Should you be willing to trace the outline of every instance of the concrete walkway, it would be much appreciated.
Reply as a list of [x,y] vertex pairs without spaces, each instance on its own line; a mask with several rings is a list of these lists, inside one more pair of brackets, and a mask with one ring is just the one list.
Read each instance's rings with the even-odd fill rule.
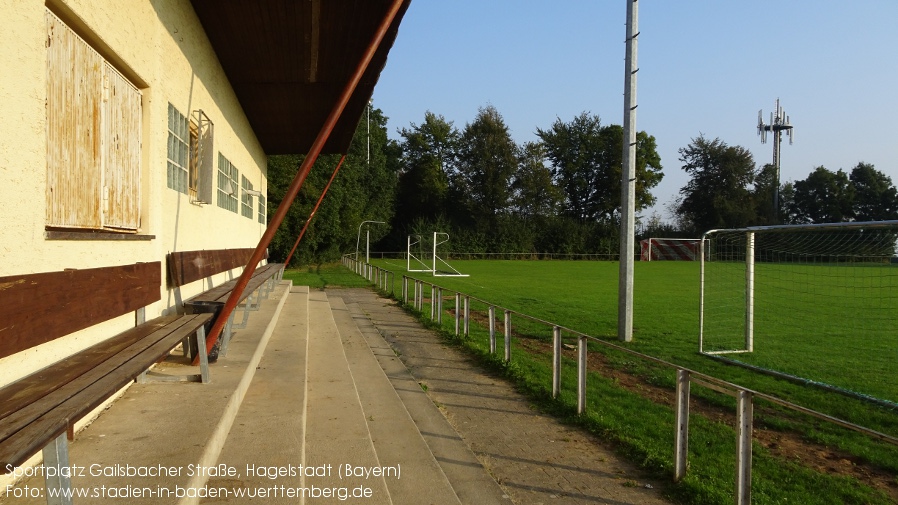
[[[212,367],[212,384],[135,384],[70,444],[73,489],[88,496],[75,497],[75,504],[136,503],[159,504],[227,503],[492,504],[587,503],[628,504],[661,503],[656,483],[648,482],[595,439],[539,413],[504,380],[488,375],[393,304],[366,289],[313,291],[284,282],[258,312],[252,314],[247,328],[236,333],[228,353]],[[41,476],[17,481],[0,500],[0,504],[46,504]],[[162,372],[183,373],[186,364],[164,363],[157,368]]]
[[[380,297],[367,289],[334,289],[327,291],[329,298],[342,298],[363,333],[373,340],[383,335],[391,348],[388,353],[371,348],[382,360],[395,362],[388,370],[396,390],[402,394],[421,396],[424,388],[429,399],[437,405],[456,433],[432,433],[419,422],[419,427],[440,461],[451,468],[455,462],[452,456],[440,454],[437,442],[450,438],[462,441],[476,456],[478,461],[501,486],[505,494],[515,504],[667,504],[659,495],[660,483],[643,478],[639,470],[619,458],[607,445],[579,429],[565,425],[539,412],[507,381],[484,371],[461,352],[445,343],[435,332],[425,329],[391,301]],[[402,378],[410,373],[412,381]]]

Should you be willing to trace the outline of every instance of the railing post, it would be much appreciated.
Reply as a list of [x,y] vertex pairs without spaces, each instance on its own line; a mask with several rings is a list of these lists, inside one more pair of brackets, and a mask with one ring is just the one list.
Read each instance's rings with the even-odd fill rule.
[[553,326],[553,367],[552,394],[553,398],[557,398],[560,392],[561,380],[560,381],[561,369],[561,330],[559,326]]
[[436,287],[431,283],[430,305],[431,315],[430,314],[431,321],[434,321],[436,317],[436,295],[435,297]]
[[440,324],[442,323],[443,307],[443,301],[442,288],[438,287],[437,290],[437,323]]
[[738,390],[737,395],[737,419],[738,427],[736,493],[736,505],[747,505],[751,503],[751,481],[753,416],[752,393],[744,390]]
[[460,293],[456,292],[455,299],[454,311],[455,327],[455,337],[459,336],[460,318]]
[[511,359],[511,310],[504,310],[504,360],[509,363]]
[[688,441],[689,419],[690,378],[690,374],[687,370],[678,369],[676,373],[676,424],[675,457],[675,470],[674,481],[679,482],[686,474],[688,463]]
[[470,297],[465,295],[464,300],[464,334],[465,338],[469,337],[470,325]]
[[586,402],[587,351],[587,340],[586,336],[580,335],[578,342],[578,402],[577,410],[578,414],[582,414],[585,410]]
[[402,295],[403,303],[407,305],[408,303],[408,277],[404,275],[403,274],[402,281]]
[[488,310],[489,342],[490,355],[494,355],[496,352],[495,322],[495,306],[490,306]]

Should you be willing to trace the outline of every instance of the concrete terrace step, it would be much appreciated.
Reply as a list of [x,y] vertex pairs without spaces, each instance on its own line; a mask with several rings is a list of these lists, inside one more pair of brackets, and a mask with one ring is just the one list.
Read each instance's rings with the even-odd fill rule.
[[352,316],[341,298],[328,298],[342,339],[343,348],[361,400],[361,405],[378,459],[384,466],[401,468],[401,478],[385,480],[394,504],[410,504],[457,505],[461,503],[411,417],[373,354],[368,343],[359,330]]
[[[365,361],[368,377],[378,382],[377,388],[367,388],[363,407],[373,413],[372,432],[378,453],[385,455],[397,447],[403,450],[398,455],[406,466],[414,465],[415,479],[424,483],[418,494],[411,494],[412,499],[401,503],[437,503],[440,496],[432,485],[441,479],[439,474],[434,474],[430,464],[435,461],[443,478],[447,479],[457,500],[466,504],[509,504],[510,500],[418,383],[366,314],[347,292],[341,292],[350,297],[345,299],[338,295],[329,295],[338,324],[351,338],[344,340],[351,366],[357,361]],[[374,409],[385,412],[389,422],[377,423],[378,417]],[[363,382],[355,366],[353,370],[359,385]],[[418,446],[419,440],[424,442],[427,454]],[[388,386],[382,383],[383,379],[389,380]],[[377,437],[383,432],[384,440]],[[405,425],[409,420],[413,425]]]
[[[305,437],[303,409],[305,404],[306,374],[306,353],[309,331],[309,292],[307,286],[294,287],[282,310],[264,354],[258,365],[223,447],[218,463],[233,467],[240,473],[237,477],[221,476],[210,478],[208,487],[227,488],[240,492],[246,491],[258,497],[262,494],[266,503],[297,503],[285,489],[299,489],[303,483],[300,475],[291,475],[289,469],[302,464],[303,441]],[[248,498],[231,495],[226,498],[204,499],[201,503],[245,503]]]
[[[366,474],[382,467],[374,447],[353,377],[348,365],[340,335],[325,294],[317,290],[309,295],[309,333],[306,374],[305,441],[303,462],[306,466],[323,469],[320,476],[307,478],[305,483],[323,488],[347,488],[351,490],[362,488],[367,496],[365,503],[392,504],[384,475]],[[364,476],[341,479],[345,465],[361,471]],[[339,496],[330,500],[316,500],[316,503],[339,503]],[[390,479],[398,478],[391,474]]]

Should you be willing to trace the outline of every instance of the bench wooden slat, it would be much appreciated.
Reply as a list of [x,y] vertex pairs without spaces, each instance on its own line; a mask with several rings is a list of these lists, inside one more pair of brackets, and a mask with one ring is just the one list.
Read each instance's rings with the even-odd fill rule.
[[255,249],[251,248],[244,248],[241,249],[185,251],[173,252],[169,254],[167,259],[170,285],[177,287],[223,272],[239,267],[245,267]]
[[94,368],[98,362],[118,353],[142,339],[177,320],[181,316],[171,315],[154,319],[81,351],[76,354],[36,372],[0,390],[0,420],[31,403],[36,399],[46,395],[61,387]]
[[[257,268],[240,297],[239,302],[241,302],[272,276],[281,268],[282,264],[269,264]],[[188,302],[195,301],[226,301],[239,279],[235,279],[215,287],[200,294],[188,300]]]
[[7,464],[14,466],[20,464],[28,457],[39,450],[50,440],[63,433],[69,425],[98,406],[115,392],[169,353],[171,349],[211,318],[211,314],[180,316],[180,318],[108,359],[89,372],[22,409],[5,418],[0,426],[0,471],[4,471]]
[[[161,262],[152,262],[122,266],[0,277],[0,357],[8,356],[149,305],[159,300],[161,285]],[[90,298],[90,303],[84,303],[85,296]]]

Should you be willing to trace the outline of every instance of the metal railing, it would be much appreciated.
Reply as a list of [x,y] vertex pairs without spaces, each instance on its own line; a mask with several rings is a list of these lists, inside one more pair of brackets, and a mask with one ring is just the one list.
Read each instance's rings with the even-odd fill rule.
[[577,338],[577,412],[582,415],[586,409],[587,349],[588,341],[672,369],[676,371],[676,414],[674,464],[674,482],[685,477],[688,466],[689,408],[691,384],[734,397],[736,401],[737,437],[737,453],[735,486],[736,504],[750,504],[751,498],[753,407],[757,398],[861,433],[898,446],[898,438],[806,408],[796,404],[665,361],[577,331],[566,327],[509,309],[458,291],[448,289],[426,281],[402,275],[400,301],[425,315],[425,294],[429,288],[429,318],[440,325],[445,311],[444,302],[447,293],[450,300],[454,297],[454,306],[451,311],[454,317],[454,334],[466,337],[470,336],[471,308],[473,301],[487,306],[487,324],[490,354],[497,354],[497,311],[503,313],[504,361],[511,362],[512,317],[537,323],[551,328],[553,343],[552,397],[557,398],[561,391],[562,332]]
[[342,264],[347,268],[371,282],[380,290],[387,293],[394,294],[394,273],[390,271],[371,264],[356,260],[348,255],[342,256]]

